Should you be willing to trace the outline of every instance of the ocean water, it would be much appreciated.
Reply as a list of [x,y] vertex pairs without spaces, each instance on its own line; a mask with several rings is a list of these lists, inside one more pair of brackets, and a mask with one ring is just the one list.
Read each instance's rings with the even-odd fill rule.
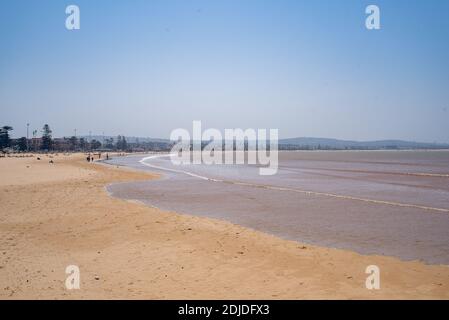
[[324,246],[351,250],[364,254],[378,254],[398,257],[404,260],[419,260],[434,264],[449,264],[449,151],[287,151],[279,153],[279,169],[277,175],[260,177],[258,167],[253,165],[173,165],[168,156],[137,155],[112,159],[107,163],[162,173],[162,179],[136,182],[112,184],[107,189],[113,196],[125,199],[138,200],[148,205],[177,212],[222,219],[291,240]]

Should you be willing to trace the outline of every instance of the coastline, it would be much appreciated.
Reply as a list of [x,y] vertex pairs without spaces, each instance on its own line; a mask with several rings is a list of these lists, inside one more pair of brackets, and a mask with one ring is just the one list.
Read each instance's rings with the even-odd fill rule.
[[[396,258],[380,256],[364,256],[350,251],[313,246],[282,239],[220,220],[168,212],[111,197],[107,193],[105,186],[112,183],[150,179],[157,175],[119,167],[85,163],[84,155],[54,156],[54,164],[49,164],[46,155],[40,162],[33,158],[0,158],[0,198],[3,209],[0,215],[0,297],[4,299],[93,299],[297,299],[400,299],[449,299],[449,265],[426,265],[418,261],[405,262]],[[68,291],[65,287],[65,267],[71,264],[79,265],[81,275],[81,289]],[[367,290],[365,268],[370,265],[379,265],[381,272],[381,290]]]

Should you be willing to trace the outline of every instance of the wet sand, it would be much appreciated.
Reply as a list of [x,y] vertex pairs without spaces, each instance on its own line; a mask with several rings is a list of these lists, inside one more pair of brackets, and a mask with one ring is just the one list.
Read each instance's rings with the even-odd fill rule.
[[[396,299],[400,298],[421,299],[449,299],[449,266],[432,266],[417,262],[405,262],[389,257],[360,255],[350,251],[325,248],[285,240],[220,220],[164,211],[110,197],[104,187],[109,184],[154,179],[155,175],[96,164],[86,164],[84,155],[53,157],[53,165],[45,155],[40,162],[33,158],[0,158],[0,298],[5,299],[267,299],[361,299]],[[66,280],[65,267],[74,264],[80,267],[81,290],[67,290],[64,285]],[[368,290],[365,286],[367,265],[376,265],[380,267],[381,290]]]
[[375,254],[399,257],[404,260],[419,260],[434,264],[449,264],[449,179],[449,151],[353,151],[309,152],[280,152],[279,172],[274,176],[259,176],[256,167],[215,165],[216,166],[194,165],[173,166],[168,157],[146,159],[143,164],[138,162],[143,156],[117,159],[111,162],[146,170],[156,170],[165,176],[161,180],[108,186],[112,195],[127,199],[134,199],[162,209],[208,217],[218,218],[288,239],[322,246],[352,250],[364,254]]

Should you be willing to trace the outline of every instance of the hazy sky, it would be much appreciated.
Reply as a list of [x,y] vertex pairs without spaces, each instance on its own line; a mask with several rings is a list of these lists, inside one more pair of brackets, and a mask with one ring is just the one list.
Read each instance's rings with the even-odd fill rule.
[[[149,0],[101,0],[39,1],[2,0],[0,7],[0,125],[13,125],[15,137],[25,135],[27,121],[33,130],[48,122],[56,136],[72,135],[76,127],[78,134],[135,135],[168,138],[172,129],[192,127],[192,120],[201,120],[204,127],[227,128],[278,128],[281,137],[311,136],[363,140],[392,138],[425,141],[449,142],[449,1],[402,1],[312,0],[308,1],[228,0],[191,1]],[[77,3],[81,12],[81,30],[69,31],[65,28],[65,7]],[[379,5],[381,12],[381,30],[366,30],[365,25],[365,7],[370,4]]]

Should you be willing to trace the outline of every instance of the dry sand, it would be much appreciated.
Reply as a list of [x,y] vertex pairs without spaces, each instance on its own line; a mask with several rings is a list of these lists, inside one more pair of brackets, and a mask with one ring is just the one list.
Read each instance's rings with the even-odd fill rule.
[[[392,257],[364,256],[348,251],[317,247],[284,240],[222,221],[167,212],[109,197],[105,189],[107,183],[155,178],[148,174],[86,162],[84,155],[60,156],[53,157],[54,165],[46,155],[39,161],[34,158],[0,158],[0,299],[118,299],[316,299],[352,298],[387,299],[408,298],[413,299],[449,299],[449,266],[429,266],[419,262],[404,262]],[[365,286],[365,267],[375,264],[381,268],[381,290],[368,290]],[[79,266],[81,274],[81,289],[68,291],[65,286],[65,267],[73,264]]]

